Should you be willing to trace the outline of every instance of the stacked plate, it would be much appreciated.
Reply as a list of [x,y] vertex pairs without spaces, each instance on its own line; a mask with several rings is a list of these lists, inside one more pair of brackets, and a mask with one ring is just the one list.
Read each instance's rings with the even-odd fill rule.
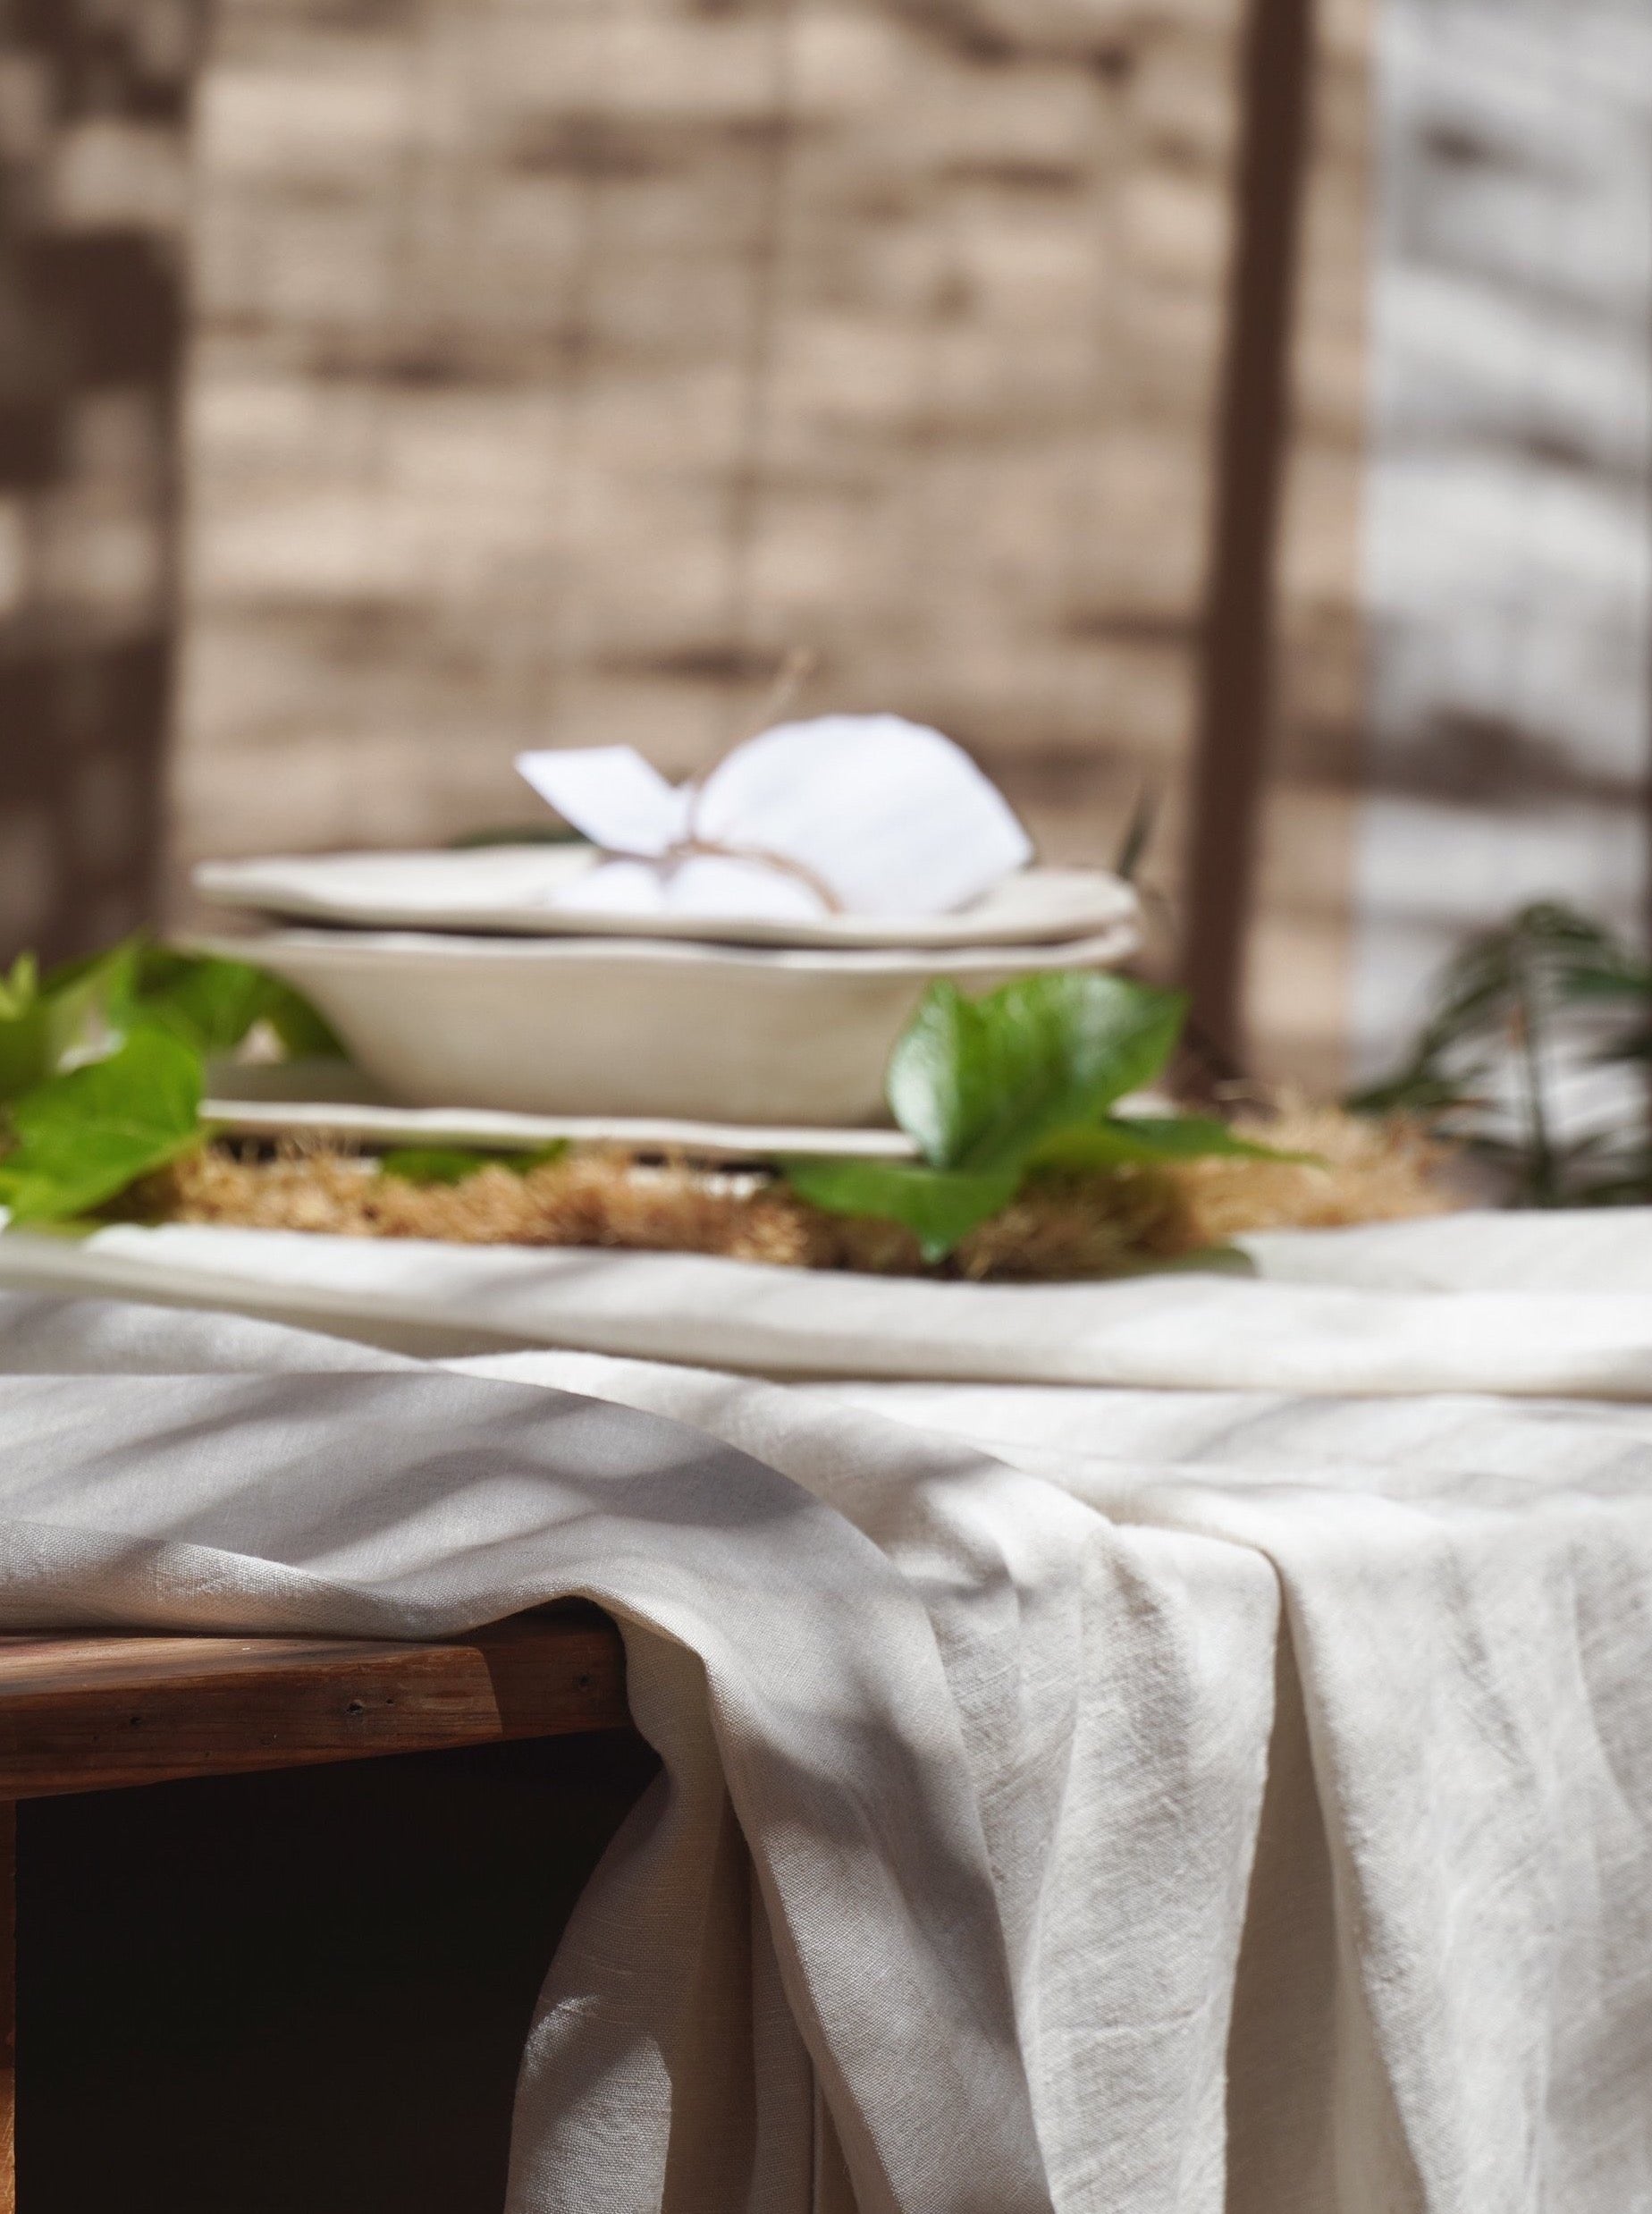
[[[865,1149],[904,1149],[887,1126],[883,1077],[890,1050],[931,982],[944,976],[975,993],[1037,969],[1115,967],[1138,944],[1137,903],[1127,884],[1102,872],[1031,866],[1006,878],[973,905],[948,915],[890,918],[856,913],[785,922],[587,912],[556,901],[597,858],[588,846],[522,846],[431,853],[343,855],[209,865],[197,872],[198,889],[212,901],[259,914],[264,934],[215,942],[213,950],[255,959],[300,990],[329,1018],[381,1099],[334,1102],[332,1127],[504,1137],[502,1122],[636,1138],[639,1127],[679,1128],[687,1120],[728,1133],[796,1142],[798,1133],[864,1131]],[[384,1102],[414,1112],[387,1118]]]

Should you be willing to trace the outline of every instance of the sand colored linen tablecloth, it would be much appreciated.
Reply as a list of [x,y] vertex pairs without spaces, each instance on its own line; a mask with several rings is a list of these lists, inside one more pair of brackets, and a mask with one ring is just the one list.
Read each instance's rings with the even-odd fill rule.
[[1652,2208],[1652,1286],[1646,1216],[1518,1226],[1521,1246],[1425,1224],[1384,1240],[1302,1241],[1259,1256],[1277,1281],[1173,1279],[1035,1292],[820,1280],[629,1255],[441,1255],[233,1234],[120,1232],[80,1247],[0,1239],[0,1281],[71,1282],[258,1305],[442,1350],[435,1362],[240,1318],[17,1297],[0,1348],[0,1620],[385,1631],[458,1628],[561,1590],[590,1592],[626,1621],[637,1714],[666,1768],[589,1890],[554,1965],[522,2075],[512,2210],[944,2214],[1634,2214]]

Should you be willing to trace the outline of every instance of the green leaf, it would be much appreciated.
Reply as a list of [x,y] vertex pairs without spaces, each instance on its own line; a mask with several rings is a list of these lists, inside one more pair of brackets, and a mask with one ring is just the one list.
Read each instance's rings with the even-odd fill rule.
[[[1504,1175],[1511,1204],[1595,1204],[1603,1195],[1632,1196],[1638,1170],[1600,1185],[1589,1140],[1575,1137],[1556,1080],[1570,1065],[1629,1063],[1647,1058],[1652,1036],[1645,1019],[1652,977],[1645,959],[1599,923],[1557,902],[1538,902],[1521,909],[1504,926],[1472,939],[1439,974],[1428,1021],[1399,1069],[1347,1103],[1357,1111],[1407,1111],[1427,1115]],[[1639,1144],[1644,1135],[1644,1117],[1633,1116],[1626,1137]],[[1601,1038],[1601,1018],[1612,1019],[1615,1035]],[[1515,1130],[1506,1130],[1511,1105]]]
[[434,1146],[393,1149],[381,1156],[378,1172],[415,1184],[457,1186],[487,1166],[502,1166],[520,1176],[560,1159],[569,1151],[566,1141],[557,1141],[530,1150],[510,1152]]
[[940,1170],[920,1163],[787,1155],[780,1164],[792,1189],[811,1204],[832,1213],[877,1218],[902,1224],[916,1235],[925,1261],[940,1261],[974,1229],[1006,1206],[1015,1196],[1022,1178],[1019,1167],[983,1174]]
[[1307,1153],[1281,1151],[1242,1137],[1219,1120],[1202,1117],[1152,1118],[1106,1118],[1092,1128],[1062,1132],[1042,1145],[1034,1157],[1035,1166],[1100,1170],[1129,1164],[1181,1162],[1207,1157],[1243,1158],[1293,1164],[1323,1165],[1319,1156]]
[[0,988],[0,1099],[13,1097],[41,1081],[49,1071],[49,1025],[46,1003],[39,997],[38,968],[32,954],[20,954]]
[[569,1151],[569,1140],[552,1140],[530,1149],[500,1153],[496,1157],[500,1162],[519,1175],[525,1175],[536,1169],[555,1163],[564,1158]]
[[106,1041],[112,1048],[120,1027],[118,1013],[128,995],[141,949],[140,942],[133,937],[96,955],[55,968],[45,977],[41,989],[48,1008],[49,1042],[53,1074],[62,1068],[64,1059]]
[[266,997],[261,1018],[271,1026],[289,1059],[348,1059],[347,1048],[322,1015],[308,1000],[282,980],[266,976]]
[[1175,1046],[1184,1012],[1182,998],[1114,975],[1055,970],[1021,978],[980,999],[967,999],[946,981],[933,984],[892,1053],[887,1094],[898,1122],[917,1141],[931,1166],[984,1178],[1019,1170],[1043,1142],[1059,1130],[1092,1123],[1117,1100],[1159,1074]]
[[1652,975],[1637,964],[1596,968],[1586,964],[1568,968],[1564,980],[1567,996],[1578,1001],[1621,999],[1642,1001],[1652,992]]
[[[968,999],[945,981],[932,984],[891,1056],[887,1093],[895,1116],[926,1156],[913,1163],[788,1157],[780,1164],[790,1186],[805,1199],[830,1211],[896,1221],[915,1233],[926,1260],[936,1261],[1015,1197],[1030,1164],[1059,1139],[1088,1132],[1103,1162],[1169,1156],[1167,1149],[1195,1144],[1188,1134],[1155,1137],[1159,1126],[1133,1125],[1114,1137],[1095,1128],[1112,1103],[1157,1077],[1175,1046],[1184,1010],[1181,998],[1126,979],[1087,971],[1053,971],[1025,977],[979,999]],[[1217,1125],[1202,1126],[1199,1151],[1244,1147]]]
[[269,1022],[291,1056],[335,1057],[343,1053],[338,1039],[316,1011],[289,985],[252,964],[215,956],[193,955],[161,947],[145,947],[139,951],[125,1016],[161,1025],[207,1056],[232,1053],[259,1021]]
[[1144,777],[1139,789],[1136,800],[1112,866],[1113,873],[1128,884],[1134,883],[1153,837],[1162,798],[1161,789],[1158,782]]
[[1652,988],[1648,968],[1601,925],[1556,902],[1538,902],[1521,909],[1506,925],[1473,938],[1439,973],[1428,1018],[1402,1068],[1347,1102],[1354,1112],[1381,1112],[1399,1109],[1425,1112],[1477,1106],[1496,1063],[1507,1058],[1512,1038],[1533,1044],[1552,1010],[1644,997]]
[[[1024,1179],[1021,1170],[1010,1168],[985,1174],[936,1169],[924,1164],[789,1156],[781,1164],[788,1181],[800,1196],[829,1211],[898,1221],[916,1233],[926,1261],[941,1260],[969,1233],[1015,1199]],[[1317,1155],[1284,1153],[1238,1137],[1218,1120],[1193,1118],[1108,1118],[1094,1127],[1064,1131],[1044,1143],[1032,1158],[1032,1168],[1104,1170],[1125,1165],[1220,1156],[1317,1164]]]
[[198,1142],[202,1086],[199,1056],[180,1039],[158,1029],[136,1029],[114,1054],[49,1080],[13,1102],[8,1114],[17,1144],[0,1162],[0,1198],[15,1223],[75,1217],[114,1196],[140,1177],[174,1160]]
[[111,1004],[119,997],[130,971],[134,950],[129,942],[103,954],[62,965],[40,980],[33,955],[20,955],[0,993],[0,1101],[17,1098],[58,1072],[71,1054],[96,1045],[108,1027]]
[[465,1150],[434,1147],[397,1148],[385,1153],[379,1162],[379,1174],[417,1185],[459,1185],[484,1165],[484,1157]]
[[249,964],[212,957],[197,957],[151,946],[139,955],[131,1009],[142,1019],[166,1029],[204,1056],[233,1052],[265,1011],[270,991],[270,978]]
[[36,1003],[38,996],[38,972],[36,956],[25,951],[17,956],[9,975],[0,981],[0,1022],[11,1022],[21,1019]]
[[1437,1064],[1427,1061],[1410,1066],[1378,1084],[1350,1095],[1344,1103],[1351,1113],[1376,1115],[1402,1112],[1432,1115],[1481,1103],[1480,1094],[1488,1071],[1479,1063],[1459,1077],[1446,1074]]

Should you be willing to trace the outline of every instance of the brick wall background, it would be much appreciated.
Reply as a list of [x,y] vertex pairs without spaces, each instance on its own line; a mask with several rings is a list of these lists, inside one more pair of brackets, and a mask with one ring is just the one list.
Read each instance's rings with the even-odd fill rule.
[[[8,704],[0,761],[0,942],[72,951],[150,916],[188,914],[187,867],[204,853],[442,839],[478,823],[533,819],[508,762],[521,744],[632,739],[678,773],[708,759],[756,720],[772,670],[793,646],[819,660],[805,708],[892,705],[954,730],[1004,782],[1053,857],[1108,857],[1144,785],[1161,800],[1152,867],[1175,936],[1204,605],[1236,132],[1237,0],[12,0],[0,17],[0,153],[5,160],[6,477],[0,496],[0,638]],[[1309,663],[1336,663],[1351,621],[1344,496],[1319,487],[1293,526],[1314,545],[1296,619]],[[1358,453],[1347,396],[1310,424],[1338,486]],[[1358,131],[1326,141],[1357,214]],[[1336,1029],[1339,969],[1331,957],[1309,1031]],[[1317,909],[1295,936],[1328,942]]]
[[192,521],[188,672],[176,765],[179,866],[207,852],[438,839],[479,821],[533,817],[509,760],[523,745],[634,741],[675,773],[700,766],[750,726],[788,647],[820,656],[805,708],[889,706],[943,726],[975,751],[1058,856],[1109,856],[1144,774],[1167,795],[1159,855],[1174,865],[1195,672],[1234,134],[1232,0],[1159,0],[1128,10],[1075,0],[223,0],[201,101],[190,451]]
[[[1108,857],[1144,781],[1164,799],[1153,866],[1171,939],[1186,917],[1190,760],[1198,728],[1245,7],[1229,0],[0,0],[0,950],[78,951],[148,916],[187,914],[187,866],[204,853],[420,841],[535,815],[508,766],[519,745],[628,739],[682,773],[748,729],[788,647],[819,655],[805,707],[894,706],[955,731],[1005,784],[1053,857]],[[1635,921],[1645,879],[1652,123],[1637,0],[1318,0],[1313,124],[1276,616],[1279,644],[1244,965],[1252,1054],[1264,1069],[1325,1086],[1388,1050],[1429,962],[1521,893],[1558,888]]]

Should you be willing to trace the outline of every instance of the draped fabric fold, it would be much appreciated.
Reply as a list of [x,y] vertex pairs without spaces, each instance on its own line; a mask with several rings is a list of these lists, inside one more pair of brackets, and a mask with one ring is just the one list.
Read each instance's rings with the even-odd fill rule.
[[[819,1287],[823,1360],[809,1382],[754,1378],[775,1330],[757,1291],[693,1319],[726,1348],[720,1370],[551,1347],[477,1352],[468,1314],[432,1360],[230,1314],[0,1295],[0,1623],[382,1633],[456,1631],[565,1591],[598,1598],[625,1626],[634,1711],[664,1769],[609,1851],[552,1963],[519,2082],[510,2214],[1626,2214],[1652,2197],[1652,1308],[1635,1238],[1558,1220],[1505,1241],[1490,1286],[1459,1230],[1347,1242],[1342,1280],[1073,1287],[1061,1303],[902,1301],[903,1287]],[[409,1250],[387,1312],[361,1272],[334,1282],[340,1329],[435,1321],[454,1281]],[[666,1313],[683,1280],[585,1256],[592,1317]],[[915,1355],[941,1313],[999,1351],[996,1380]],[[492,1321],[507,1312],[544,1256],[490,1256]],[[1270,1271],[1335,1273],[1335,1242],[1271,1250]],[[1036,1336],[1054,1314],[1076,1318],[1065,1382]],[[901,1364],[850,1365],[881,1327]],[[313,1240],[303,1263],[312,1297],[331,1241]],[[233,1272],[251,1306],[249,1241],[237,1240]],[[283,1245],[269,1305],[294,1293]],[[802,1341],[803,1286],[781,1336]]]

